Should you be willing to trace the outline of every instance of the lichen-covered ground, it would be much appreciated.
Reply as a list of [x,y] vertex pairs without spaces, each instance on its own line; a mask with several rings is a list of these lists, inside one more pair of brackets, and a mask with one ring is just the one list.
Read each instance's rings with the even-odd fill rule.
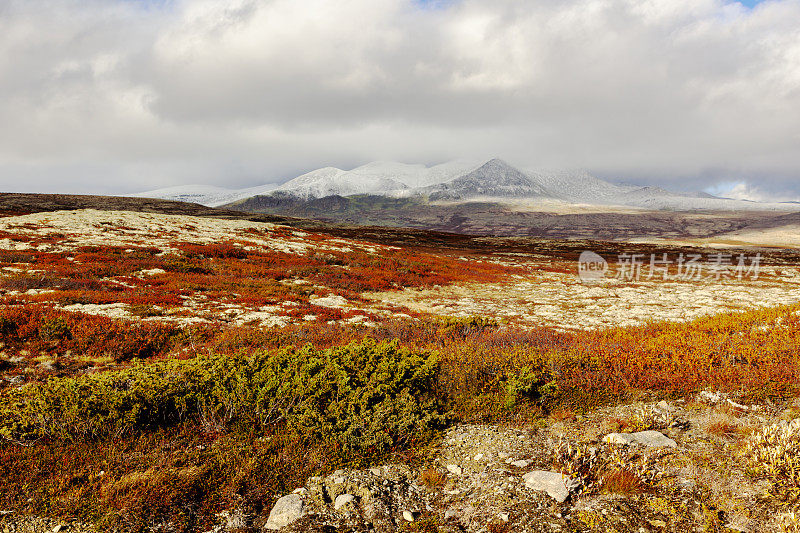
[[[78,210],[0,217],[0,448],[0,526],[14,532],[43,532],[67,525],[74,531],[256,531],[265,525],[274,501],[296,489],[305,506],[291,531],[445,531],[449,532],[584,531],[797,531],[794,515],[800,484],[800,432],[794,425],[778,444],[768,427],[800,416],[795,398],[800,387],[800,266],[791,255],[768,250],[737,250],[730,253],[763,254],[758,276],[682,279],[678,276],[581,282],[573,243],[493,242],[492,246],[437,246],[443,236],[416,234],[402,244],[375,237],[377,229],[347,238],[321,227],[315,231],[259,222],[137,212]],[[61,433],[71,437],[105,406],[83,406],[81,393],[43,400],[36,387],[66,383],[64,391],[80,390],[81,379],[116,371],[127,380],[103,390],[110,395],[131,391],[136,371],[166,360],[179,365],[213,354],[247,359],[257,352],[307,344],[324,349],[366,339],[396,340],[402,347],[436,361],[430,408],[448,422],[433,441],[419,442],[413,427],[384,449],[343,454],[335,435],[321,441],[293,431],[280,417],[266,427],[242,427],[231,413],[182,404],[177,415],[113,435],[84,439],[32,432],[9,423],[25,406],[35,427],[59,426],[49,415],[70,412]],[[563,504],[527,485],[522,477],[531,470],[553,471],[579,480]],[[676,448],[654,449],[605,443],[605,434],[656,430],[676,441]],[[620,252],[618,244],[589,243],[609,259]],[[403,417],[385,414],[388,425]],[[676,246],[673,256],[689,251]]]
[[577,262],[534,254],[446,256],[405,250],[397,247],[316,234],[267,223],[144,213],[79,210],[0,218],[0,255],[5,301],[51,304],[70,311],[121,318],[184,323],[219,322],[238,324],[258,323],[269,328],[310,321],[345,320],[368,323],[401,315],[493,316],[524,325],[576,329],[638,325],[648,321],[685,320],[726,311],[791,304],[800,301],[800,272],[794,265],[762,265],[757,280],[752,277],[691,280],[605,279],[601,283],[585,284],[577,277]]

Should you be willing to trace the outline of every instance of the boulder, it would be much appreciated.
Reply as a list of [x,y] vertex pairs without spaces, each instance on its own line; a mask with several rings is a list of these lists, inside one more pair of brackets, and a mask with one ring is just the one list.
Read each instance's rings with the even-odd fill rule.
[[524,475],[523,478],[528,488],[544,491],[559,503],[563,503],[569,496],[570,491],[578,486],[579,482],[558,472],[542,471],[533,471]]
[[265,528],[271,530],[278,530],[289,525],[301,517],[304,511],[304,504],[302,498],[297,494],[290,494],[278,499],[270,513]]
[[350,494],[341,494],[335,498],[334,505],[334,509],[338,510],[354,501],[354,496]]
[[626,445],[636,444],[648,447],[677,447],[677,443],[659,432],[650,430],[632,433],[612,433],[604,436],[603,441],[608,443]]

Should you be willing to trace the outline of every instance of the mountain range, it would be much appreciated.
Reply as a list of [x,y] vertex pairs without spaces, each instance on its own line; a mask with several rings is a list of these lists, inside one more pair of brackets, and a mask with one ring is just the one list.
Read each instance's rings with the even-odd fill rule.
[[141,193],[132,196],[193,202],[209,206],[242,206],[244,200],[262,196],[272,197],[259,202],[275,205],[282,202],[309,201],[333,196],[344,197],[367,195],[395,198],[413,198],[431,202],[509,201],[524,200],[534,204],[538,201],[551,203],[620,206],[653,210],[689,211],[700,210],[797,210],[797,203],[764,203],[715,197],[706,193],[678,193],[657,187],[615,184],[598,178],[586,172],[548,172],[518,169],[499,159],[486,161],[454,161],[433,166],[392,162],[374,162],[349,170],[326,167],[309,172],[276,186],[271,184],[243,189],[230,189],[201,185],[178,186]]

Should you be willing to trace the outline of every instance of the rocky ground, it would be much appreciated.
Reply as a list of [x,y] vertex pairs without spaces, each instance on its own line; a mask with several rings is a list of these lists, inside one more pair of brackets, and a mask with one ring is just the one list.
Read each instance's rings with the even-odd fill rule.
[[[751,475],[746,449],[748,441],[766,425],[796,415],[796,406],[745,406],[714,393],[704,393],[698,400],[631,404],[600,409],[581,417],[566,412],[522,427],[461,426],[450,429],[443,438],[432,463],[415,469],[394,464],[362,471],[339,470],[326,477],[311,478],[306,485],[279,500],[266,523],[261,518],[249,522],[252,526],[289,531],[434,531],[453,532],[636,531],[739,531],[743,532],[780,531],[794,520],[769,497],[770,481]],[[249,517],[238,515],[244,526]],[[232,530],[222,524],[216,531]]]
[[[254,515],[235,508],[221,513],[213,533],[258,531],[313,532],[383,532],[406,531],[456,532],[557,532],[582,531],[650,532],[673,531],[718,531],[763,532],[796,531],[798,521],[773,496],[771,479],[754,473],[750,456],[752,445],[769,425],[798,433],[798,423],[786,424],[800,413],[800,401],[781,405],[743,405],[721,394],[706,392],[690,400],[633,403],[599,409],[584,415],[562,412],[518,426],[462,425],[449,429],[425,465],[388,464],[363,470],[342,470],[309,479],[304,486],[281,496],[269,514]],[[91,532],[85,525],[2,514],[0,531],[15,533]]]

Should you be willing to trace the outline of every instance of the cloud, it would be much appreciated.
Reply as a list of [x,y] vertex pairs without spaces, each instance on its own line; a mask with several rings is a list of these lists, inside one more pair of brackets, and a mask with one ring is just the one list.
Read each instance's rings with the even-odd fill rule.
[[299,172],[326,165],[349,166],[380,158],[429,163],[460,157],[502,157],[522,167],[582,167],[606,176],[700,188],[755,176],[790,187],[800,176],[800,0],[768,0],[751,9],[723,0],[493,0],[428,3],[410,0],[179,0],[160,2],[96,0],[8,0],[0,5],[0,187],[7,190],[44,190],[125,192],[191,182],[239,186],[284,180]]
[[798,195],[796,190],[792,191],[785,188],[781,190],[766,190],[762,187],[756,186],[746,182],[723,182],[711,187],[705,191],[717,196],[727,198],[759,202],[776,202],[785,201],[800,202],[800,195]]

